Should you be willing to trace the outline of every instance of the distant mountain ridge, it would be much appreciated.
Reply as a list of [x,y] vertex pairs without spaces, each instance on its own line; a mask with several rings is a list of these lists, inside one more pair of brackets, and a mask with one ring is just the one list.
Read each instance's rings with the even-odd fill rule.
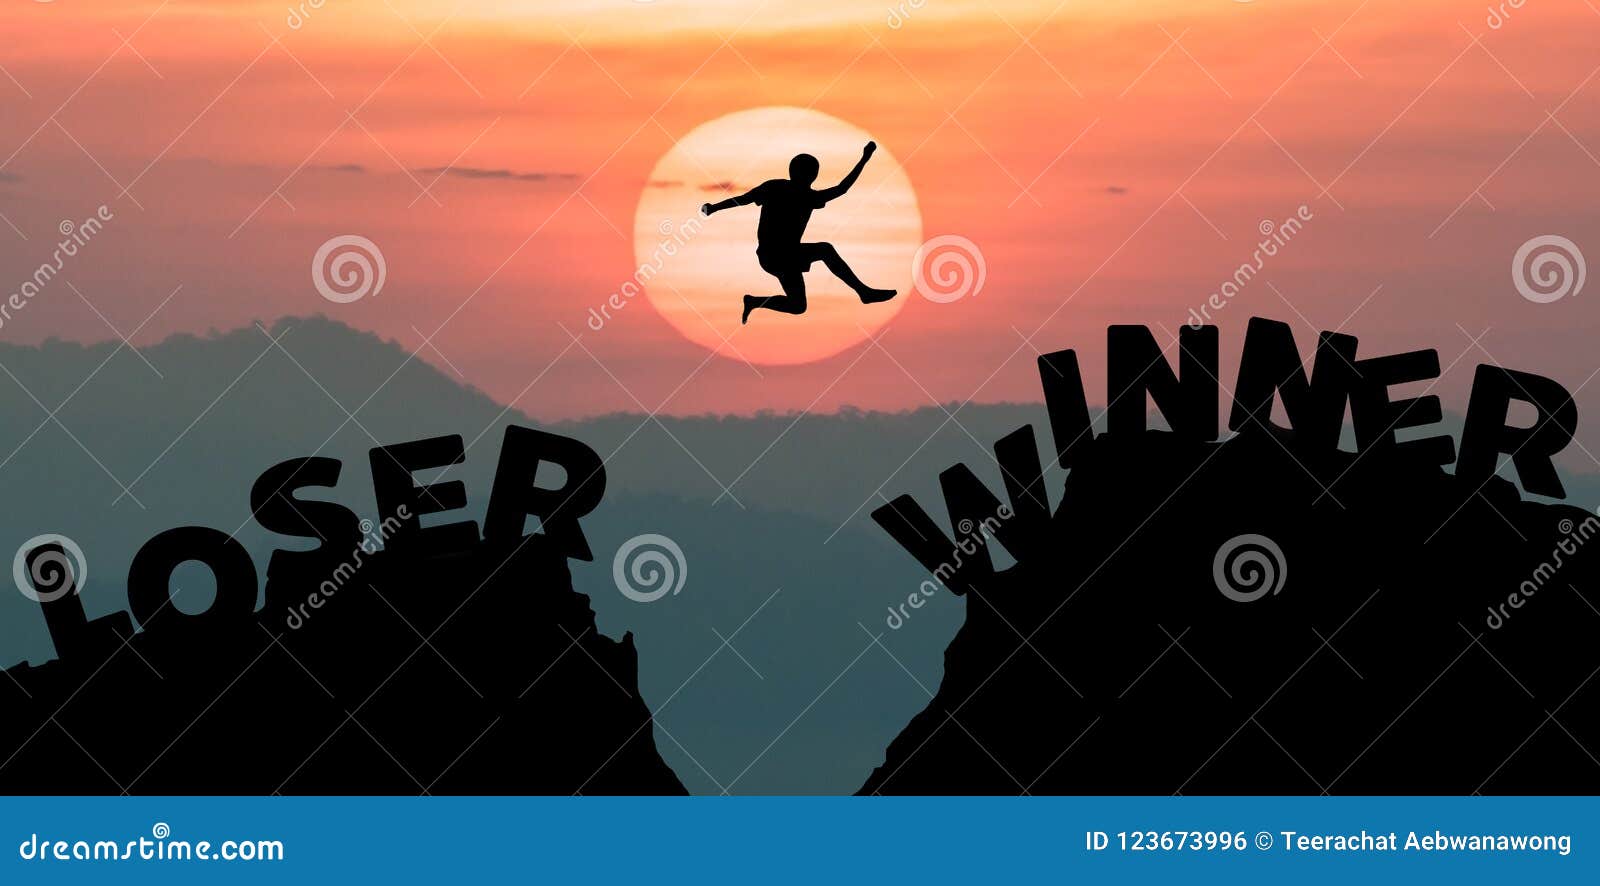
[[[887,481],[905,453],[872,450],[879,420],[873,415],[661,420],[665,429],[638,416],[607,416],[587,422],[539,423],[519,409],[505,409],[397,345],[324,318],[310,317],[205,336],[176,336],[135,353],[117,344],[0,345],[0,363],[17,381],[0,380],[0,497],[30,506],[0,510],[0,543],[13,550],[43,532],[63,533],[83,547],[90,569],[81,597],[91,619],[126,607],[124,582],[133,553],[156,533],[178,525],[203,525],[234,533],[259,565],[276,549],[302,549],[307,542],[266,532],[250,515],[249,489],[259,474],[283,460],[317,454],[344,462],[337,486],[301,494],[340,502],[370,519],[376,512],[366,452],[375,445],[460,433],[468,446],[466,463],[421,477],[464,480],[468,504],[458,519],[482,520],[500,440],[508,423],[541,427],[581,439],[609,460],[609,492],[585,523],[597,561],[571,564],[573,586],[592,601],[599,633],[637,638],[640,692],[658,715],[657,745],[690,790],[783,793],[848,792],[870,768],[883,743],[922,700],[901,664],[926,680],[937,679],[940,650],[959,619],[960,603],[931,607],[916,629],[884,638],[900,664],[878,651],[859,657],[866,640],[858,624],[879,625],[884,607],[922,578],[866,518],[873,486]],[[629,538],[651,531],[670,535],[689,556],[689,583],[679,595],[646,606],[622,597],[612,579],[611,557]],[[0,594],[0,666],[23,660],[42,665],[55,656],[37,605],[18,593]],[[901,473],[974,452],[972,440],[936,409],[882,418],[901,428],[906,450],[927,443]],[[203,611],[213,582],[203,566],[185,563],[174,576],[176,608]],[[977,433],[1013,421],[1031,407],[971,407],[960,418]],[[792,720],[853,659],[856,663],[799,723]],[[748,716],[731,723],[722,713],[729,698],[739,698]],[[864,456],[848,477],[837,466],[843,451]],[[537,385],[523,402],[537,413]],[[739,503],[696,464],[708,466]]]
[[[600,634],[635,634],[641,696],[682,748],[658,732],[656,745],[691,793],[842,793],[856,789],[944,673],[944,649],[961,624],[967,602],[942,593],[897,630],[885,615],[930,577],[867,518],[883,498],[905,493],[936,501],[940,469],[965,461],[988,486],[1002,485],[987,445],[1020,425],[1045,421],[1040,404],[975,404],[889,413],[692,417],[609,415],[575,421],[538,422],[539,384],[510,410],[392,342],[320,316],[200,336],[178,335],[134,352],[119,343],[0,345],[0,403],[0,498],[29,506],[0,509],[0,551],[12,551],[41,532],[61,532],[82,546],[90,565],[82,598],[91,619],[126,607],[124,581],[133,553],[155,533],[178,525],[205,525],[234,533],[259,564],[276,548],[303,548],[306,543],[264,531],[250,516],[248,490],[259,473],[286,459],[321,454],[345,463],[337,487],[304,494],[338,501],[370,518],[376,512],[366,454],[372,446],[453,433],[465,437],[467,460],[441,475],[466,482],[467,506],[460,518],[482,520],[499,441],[509,423],[541,427],[580,439],[609,460],[607,497],[586,521],[596,562],[571,564],[572,586],[590,599]],[[649,605],[626,600],[612,582],[611,557],[629,538],[652,531],[672,536],[689,558],[689,580],[681,594]],[[0,666],[54,657],[37,605],[16,593],[0,594]],[[179,609],[203,610],[212,580],[202,566],[186,563],[175,576]],[[1600,483],[1590,475],[1565,479],[1573,503],[1600,504]],[[735,723],[724,715],[731,699],[744,713]],[[1050,488],[1059,488],[1066,475],[1051,471]],[[877,649],[861,626],[880,636]]]

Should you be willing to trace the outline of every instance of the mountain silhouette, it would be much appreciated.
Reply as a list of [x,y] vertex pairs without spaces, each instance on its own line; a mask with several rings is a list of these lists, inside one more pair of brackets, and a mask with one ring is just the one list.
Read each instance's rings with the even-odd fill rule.
[[[607,457],[608,495],[584,523],[596,561],[570,564],[573,588],[588,597],[602,635],[619,639],[631,630],[640,655],[639,688],[654,714],[656,747],[691,793],[850,793],[878,761],[884,744],[926,700],[901,664],[925,682],[938,681],[943,649],[959,623],[964,602],[953,597],[923,610],[916,627],[882,639],[895,658],[876,649],[857,658],[868,639],[857,624],[881,625],[883,606],[917,585],[922,571],[868,520],[868,493],[892,476],[914,488],[941,464],[983,452],[975,441],[1038,416],[1038,404],[971,404],[952,423],[943,410],[727,416],[608,415],[554,423],[540,418],[542,386],[559,382],[562,365],[508,410],[397,343],[317,316],[200,336],[178,335],[134,352],[120,344],[0,344],[0,362],[51,410],[71,395],[56,426],[20,386],[0,378],[0,498],[30,505],[0,511],[0,535],[6,556],[40,532],[59,532],[80,544],[91,566],[80,597],[91,619],[127,608],[125,580],[133,556],[151,537],[175,525],[198,524],[233,532],[262,570],[274,550],[305,546],[263,528],[250,516],[250,485],[266,466],[318,452],[346,463],[336,489],[301,493],[342,503],[369,520],[376,518],[370,472],[359,469],[374,444],[456,433],[466,438],[466,461],[441,473],[466,485],[468,502],[459,519],[482,521],[505,425],[536,426],[580,440]],[[625,599],[614,584],[610,557],[629,538],[652,531],[672,536],[689,558],[689,582],[681,594],[647,605]],[[38,605],[12,589],[0,595],[0,666],[56,657]],[[174,578],[176,606],[193,611],[209,605],[211,578],[203,566],[185,563]],[[131,487],[145,509],[126,496],[95,459]],[[737,504],[693,459],[732,487]],[[854,660],[832,692],[816,696]]]
[[[214,603],[202,613],[184,613],[167,600],[134,602],[144,629],[136,633],[126,612],[86,621],[59,544],[42,546],[31,566],[59,657],[41,666],[16,665],[0,690],[0,790],[8,793],[297,794],[682,794],[683,787],[655,750],[650,714],[637,690],[638,657],[630,633],[617,643],[598,634],[587,598],[572,591],[563,553],[543,533],[511,546],[481,541],[444,556],[418,556],[385,548],[357,555],[360,536],[275,559],[266,586],[267,607],[255,612],[255,572],[243,548],[218,531],[188,527],[158,536],[150,545],[178,558],[208,555],[219,573]],[[129,596],[165,592],[165,574],[147,578],[136,563]]]
[[[320,316],[200,336],[178,335],[134,351],[120,343],[0,345],[0,361],[17,381],[0,380],[0,497],[29,505],[0,512],[0,535],[8,553],[42,531],[63,533],[82,545],[92,573],[79,596],[90,618],[113,617],[128,606],[124,581],[135,552],[154,535],[176,525],[197,524],[233,531],[262,570],[274,550],[304,546],[261,527],[251,516],[250,484],[265,466],[318,452],[348,465],[336,489],[314,493],[373,517],[371,476],[355,467],[374,444],[453,433],[466,437],[466,461],[442,473],[467,485],[462,519],[482,520],[496,462],[494,450],[507,424],[534,425],[582,440],[605,457],[611,490],[584,523],[596,560],[570,567],[572,587],[589,598],[601,634],[619,639],[631,630],[640,655],[639,688],[654,715],[655,745],[687,789],[697,793],[849,793],[883,760],[883,748],[927,702],[945,671],[944,650],[977,601],[940,592],[898,630],[884,632],[885,605],[902,603],[930,575],[867,519],[877,495],[905,490],[926,500],[939,493],[938,469],[962,460],[989,486],[1004,479],[983,443],[1044,416],[1042,404],[946,404],[901,412],[646,417],[621,413],[560,422],[538,421],[540,385],[507,408],[412,355],[409,348]],[[613,584],[610,557],[630,537],[664,531],[681,545],[690,563],[690,581],[681,594],[647,605],[626,599]],[[41,666],[56,656],[37,604],[12,591],[0,595],[0,666],[27,659]],[[174,578],[174,607],[193,612],[207,607],[212,579],[203,567],[185,563]],[[1597,475],[1562,475],[1571,502],[1600,504]],[[269,612],[264,592],[257,606],[283,630],[283,611]],[[1055,491],[1068,476],[1051,465],[1046,479]],[[131,486],[140,503],[124,495],[112,474]],[[320,693],[297,667],[293,676]],[[560,366],[542,384],[559,382]]]
[[[1256,431],[1213,443],[1159,430],[1082,439],[1055,510],[1043,517],[1035,537],[1003,520],[973,527],[979,557],[996,538],[1018,562],[971,579],[964,624],[946,650],[944,677],[926,706],[888,746],[885,759],[859,790],[865,794],[1590,794],[1600,790],[1600,767],[1585,748],[1600,739],[1600,581],[1600,518],[1580,508],[1524,501],[1508,480],[1468,481],[1399,446],[1354,453]],[[894,528],[893,506],[873,515]]]

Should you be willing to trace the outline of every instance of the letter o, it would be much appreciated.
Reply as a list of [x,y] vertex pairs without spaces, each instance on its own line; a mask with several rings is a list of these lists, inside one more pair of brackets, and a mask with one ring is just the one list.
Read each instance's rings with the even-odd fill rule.
[[[127,582],[129,605],[134,617],[145,631],[158,630],[184,623],[197,627],[222,628],[246,622],[254,612],[258,587],[256,570],[248,552],[241,543],[220,531],[209,527],[189,526],[167,530],[150,539],[137,553],[130,567]],[[216,598],[206,612],[190,616],[171,605],[170,585],[171,575],[177,566],[188,561],[202,562],[213,572],[216,583]]]

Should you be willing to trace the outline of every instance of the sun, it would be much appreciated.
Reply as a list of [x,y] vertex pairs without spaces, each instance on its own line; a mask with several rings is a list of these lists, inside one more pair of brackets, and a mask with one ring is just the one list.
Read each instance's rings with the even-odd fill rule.
[[740,322],[743,295],[778,295],[779,282],[759,267],[755,253],[759,206],[742,206],[703,218],[698,207],[741,193],[767,180],[787,177],[788,162],[797,153],[810,153],[821,162],[815,188],[830,187],[849,172],[872,137],[866,130],[824,113],[804,108],[771,106],[735,112],[695,127],[657,162],[639,200],[634,226],[634,247],[638,277],[651,304],[683,337],[722,356],[764,365],[806,363],[826,359],[864,341],[893,318],[911,296],[913,260],[922,238],[921,215],[910,180],[887,146],[881,143],[851,191],[813,213],[803,240],[830,242],[868,286],[898,289],[899,295],[888,302],[866,305],[818,262],[806,276],[808,310],[798,317],[758,310],[744,326]]

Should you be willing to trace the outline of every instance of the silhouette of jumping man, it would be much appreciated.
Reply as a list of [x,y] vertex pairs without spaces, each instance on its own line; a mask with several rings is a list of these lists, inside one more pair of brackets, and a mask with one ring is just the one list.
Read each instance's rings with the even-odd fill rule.
[[798,154],[789,162],[789,179],[771,179],[743,194],[714,204],[706,203],[700,209],[707,216],[721,210],[754,203],[762,207],[757,233],[759,266],[779,280],[784,294],[771,296],[745,295],[741,324],[747,323],[751,312],[759,307],[794,315],[803,314],[807,306],[804,276],[814,262],[821,261],[833,274],[853,289],[865,305],[893,299],[897,290],[871,288],[860,280],[830,242],[805,243],[800,241],[812,212],[846,193],[856,181],[877,145],[868,141],[857,164],[836,186],[819,190],[810,188],[819,173],[818,159],[808,154]]

